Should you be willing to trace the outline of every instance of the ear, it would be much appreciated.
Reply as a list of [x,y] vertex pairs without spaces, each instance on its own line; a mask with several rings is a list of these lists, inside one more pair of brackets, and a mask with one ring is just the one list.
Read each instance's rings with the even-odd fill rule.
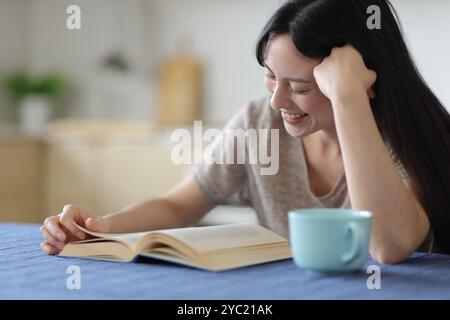
[[368,96],[370,99],[374,99],[376,96],[375,92],[372,87],[370,87],[367,92]]

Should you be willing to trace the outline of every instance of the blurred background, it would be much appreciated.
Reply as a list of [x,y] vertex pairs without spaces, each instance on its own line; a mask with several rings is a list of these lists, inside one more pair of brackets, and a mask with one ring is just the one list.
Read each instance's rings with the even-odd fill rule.
[[[203,120],[204,125],[219,128],[245,103],[264,94],[263,71],[254,58],[254,48],[257,36],[270,15],[283,1],[277,0],[0,0],[0,221],[40,222],[48,215],[58,214],[65,203],[74,203],[95,214],[102,215],[119,209],[132,202],[157,196],[168,190],[190,170],[189,166],[175,166],[170,159],[171,146],[170,134],[174,128],[191,128],[194,120]],[[450,2],[446,0],[391,0],[400,15],[411,51],[425,79],[444,104],[450,108],[449,61],[450,44],[444,30],[450,30]],[[218,207],[201,222],[211,224],[256,220],[253,211],[247,208]],[[81,8],[81,30],[69,30],[65,22],[73,12],[66,11],[71,4]]]

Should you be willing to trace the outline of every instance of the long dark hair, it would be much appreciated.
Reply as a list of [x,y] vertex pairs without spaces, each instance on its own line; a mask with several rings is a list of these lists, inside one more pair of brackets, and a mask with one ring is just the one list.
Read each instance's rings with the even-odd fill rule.
[[[388,0],[293,0],[285,3],[275,12],[262,31],[257,44],[256,53],[259,64],[263,67],[268,43],[274,35],[290,34],[298,51],[311,58],[323,59],[330,54],[333,47],[340,47],[348,43],[361,53],[367,67],[377,72],[377,80],[374,86],[376,98],[371,100],[371,108],[379,130],[385,143],[393,153],[395,160],[401,163],[412,180],[414,189],[429,218],[439,250],[450,254],[450,115],[426,84],[417,69],[403,39],[400,21],[394,8]],[[368,17],[367,8],[372,5],[377,5],[380,10],[381,29],[369,29],[367,25]]]

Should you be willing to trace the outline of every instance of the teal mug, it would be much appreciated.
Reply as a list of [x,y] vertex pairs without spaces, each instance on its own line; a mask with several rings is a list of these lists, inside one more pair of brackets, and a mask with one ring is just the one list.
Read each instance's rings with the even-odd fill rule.
[[372,220],[372,213],[368,211],[362,211],[347,209],[299,209],[288,212],[289,226],[289,237],[293,258],[296,265],[307,270],[319,272],[332,273],[352,272],[361,269],[368,259]]

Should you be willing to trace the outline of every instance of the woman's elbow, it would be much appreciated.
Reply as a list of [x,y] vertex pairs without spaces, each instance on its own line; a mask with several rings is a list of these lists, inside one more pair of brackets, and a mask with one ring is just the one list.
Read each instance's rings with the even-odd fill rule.
[[413,251],[407,251],[397,252],[393,250],[385,249],[379,249],[371,252],[371,255],[374,260],[381,264],[397,264],[403,262],[409,258]]

